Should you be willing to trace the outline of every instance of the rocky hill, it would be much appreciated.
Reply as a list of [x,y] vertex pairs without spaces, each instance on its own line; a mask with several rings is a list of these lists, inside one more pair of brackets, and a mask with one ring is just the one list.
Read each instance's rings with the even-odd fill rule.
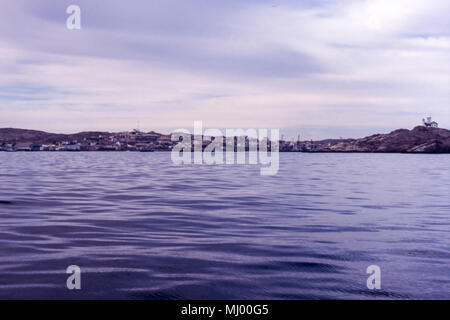
[[450,130],[439,128],[427,128],[423,126],[418,126],[411,130],[403,129],[399,129],[387,134],[378,134],[359,139],[355,139],[341,142],[331,146],[320,147],[315,150],[317,152],[367,152],[390,153],[450,153]]
[[62,134],[50,133],[42,131],[24,129],[8,128],[0,128],[0,143],[21,143],[25,142],[34,143],[55,143],[63,141],[82,140],[86,137],[102,135],[106,137],[112,134],[111,133],[105,132],[83,132],[72,134]]

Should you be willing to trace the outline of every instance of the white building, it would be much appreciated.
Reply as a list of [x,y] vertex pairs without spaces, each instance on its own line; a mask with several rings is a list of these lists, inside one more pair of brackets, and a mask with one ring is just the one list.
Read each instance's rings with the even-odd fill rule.
[[425,127],[431,127],[436,128],[438,127],[438,123],[434,121],[432,121],[431,115],[430,117],[427,117],[425,121],[425,119],[422,119],[423,123]]

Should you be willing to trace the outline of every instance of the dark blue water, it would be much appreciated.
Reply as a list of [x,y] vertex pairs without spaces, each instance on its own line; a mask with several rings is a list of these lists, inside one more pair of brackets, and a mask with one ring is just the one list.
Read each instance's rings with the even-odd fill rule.
[[[169,153],[0,153],[0,298],[233,299],[295,299],[398,298],[450,299],[450,155],[338,154],[281,154],[278,176],[260,176],[258,166],[173,166]],[[82,270],[82,290],[70,292],[66,287],[66,267],[77,264]],[[381,290],[368,290],[366,268],[373,263],[381,268]]]

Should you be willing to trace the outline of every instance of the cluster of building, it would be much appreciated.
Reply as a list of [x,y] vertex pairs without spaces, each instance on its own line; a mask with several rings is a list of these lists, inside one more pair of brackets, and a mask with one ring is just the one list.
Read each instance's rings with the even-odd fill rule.
[[283,134],[280,141],[279,142],[279,151],[282,152],[307,152],[314,151],[321,143],[320,141],[316,142],[312,141],[313,140],[307,141],[301,141],[300,139],[300,135],[298,135],[298,137],[296,141],[293,139],[286,138]]
[[143,152],[160,151],[170,151],[174,144],[171,140],[171,136],[152,132],[147,133],[136,130],[130,132],[126,132],[102,134],[93,134],[82,137],[82,134],[74,135],[73,139],[68,139],[59,141],[31,142],[0,142],[0,150],[5,151],[95,151],[139,151]]
[[[165,151],[171,151],[177,142],[171,141],[171,135],[166,135],[153,132],[144,133],[136,129],[130,132],[110,133],[83,133],[53,137],[46,137],[39,141],[21,142],[23,141],[0,141],[0,151],[14,152],[15,151],[138,151],[142,152]],[[290,140],[282,136],[279,142],[279,152],[304,152],[313,151],[321,142],[305,141],[300,141],[300,137],[295,141]],[[235,137],[235,151],[244,149],[249,151],[249,143],[251,143],[248,138],[242,139]],[[211,141],[201,139],[203,150]],[[223,150],[226,150],[226,140],[224,139],[223,146]],[[271,142],[268,140],[268,149],[271,150]],[[194,148],[195,139],[192,139],[193,146]]]

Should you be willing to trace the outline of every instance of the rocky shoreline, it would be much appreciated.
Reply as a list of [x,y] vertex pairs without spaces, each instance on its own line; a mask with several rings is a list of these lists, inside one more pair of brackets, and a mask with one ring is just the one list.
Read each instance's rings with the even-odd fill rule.
[[313,152],[354,152],[377,153],[450,153],[450,130],[438,128],[418,126],[411,130],[403,129],[399,129],[387,134],[377,134],[363,138],[344,141],[333,145],[316,148]]

